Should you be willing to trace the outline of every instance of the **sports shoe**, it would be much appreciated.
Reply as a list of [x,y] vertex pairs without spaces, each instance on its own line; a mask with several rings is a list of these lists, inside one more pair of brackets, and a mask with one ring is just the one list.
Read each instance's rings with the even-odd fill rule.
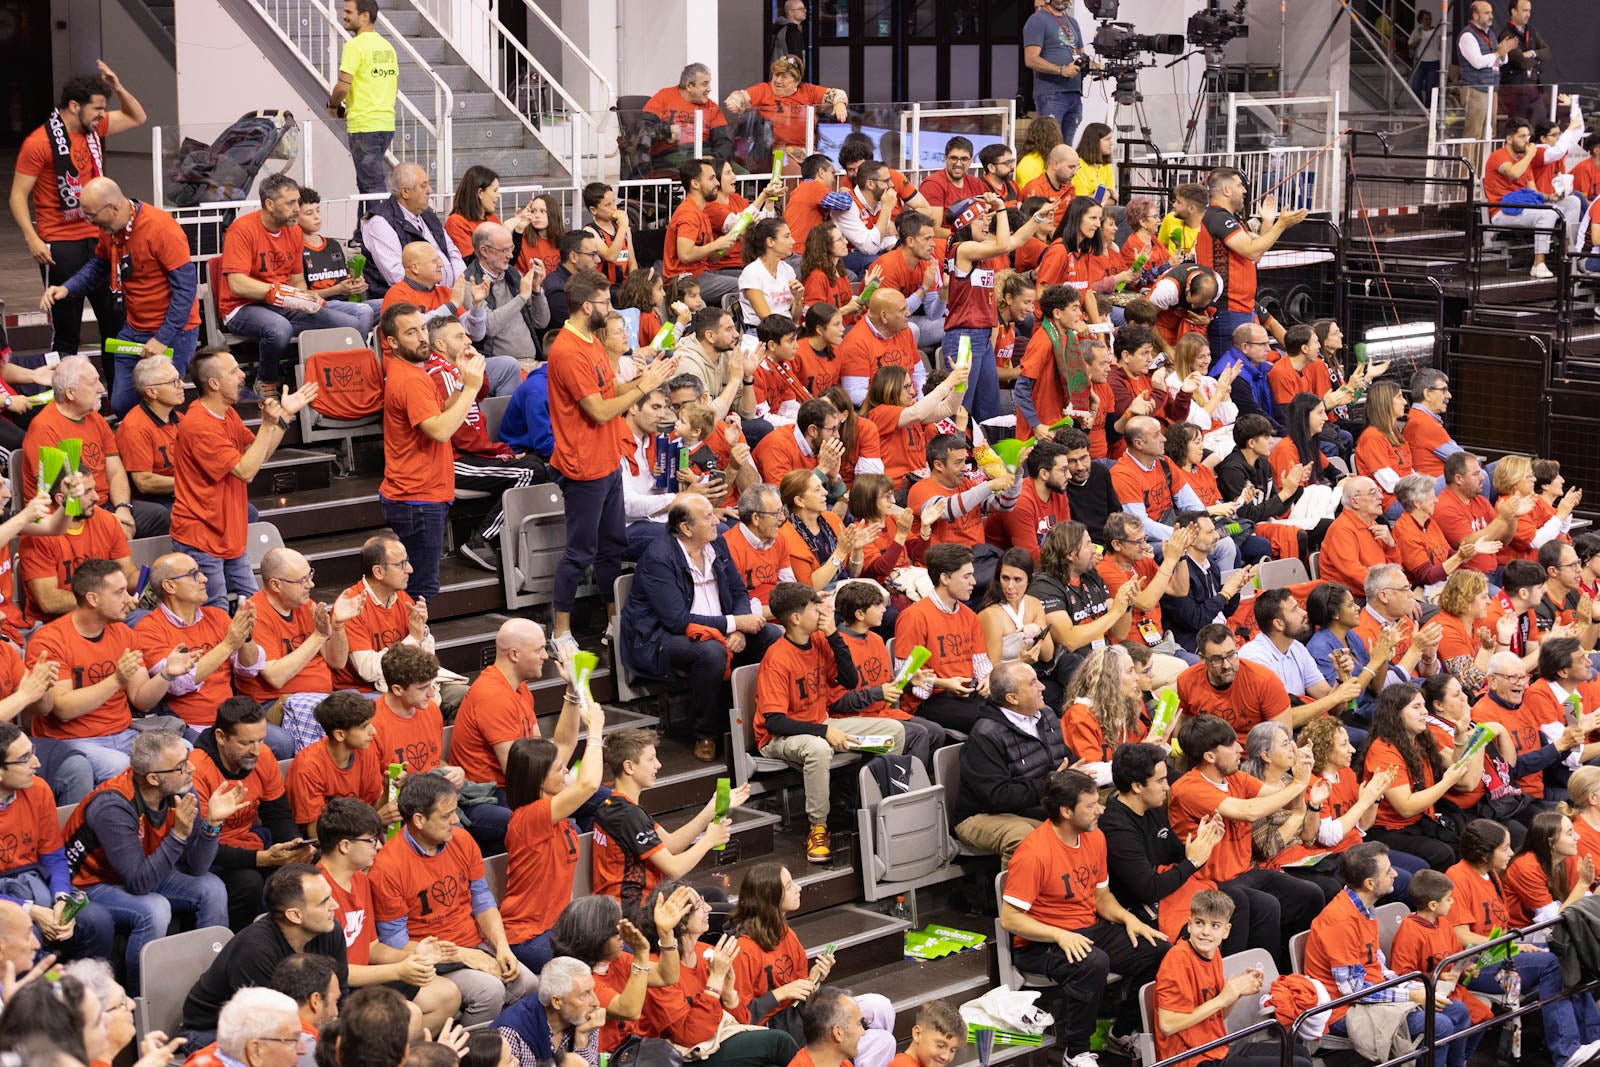
[[1530,277],[1537,279],[1549,279],[1554,277],[1553,272],[1543,263],[1535,263],[1530,270]]
[[1600,1053],[1600,1041],[1595,1041],[1581,1046],[1569,1057],[1564,1062],[1562,1067],[1582,1067]]
[[1106,1031],[1106,1050],[1138,1062],[1139,1057],[1138,1042],[1138,1034],[1119,1034],[1114,1029]]
[[561,659],[566,659],[581,649],[575,638],[568,631],[557,636],[550,640],[549,644],[552,652]]
[[1098,1054],[1091,1052],[1086,1052],[1075,1055],[1063,1055],[1063,1067],[1099,1067]]
[[483,538],[475,534],[459,550],[459,554],[471,564],[491,572],[500,572],[500,560],[497,550]]
[[816,825],[811,827],[807,837],[806,854],[807,860],[812,863],[824,863],[829,861],[831,857],[831,835],[824,825]]

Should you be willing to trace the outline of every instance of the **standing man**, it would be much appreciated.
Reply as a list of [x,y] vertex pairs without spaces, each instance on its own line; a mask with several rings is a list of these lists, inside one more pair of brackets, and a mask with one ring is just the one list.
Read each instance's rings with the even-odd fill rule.
[[[1497,87],[1501,80],[1501,67],[1505,65],[1509,54],[1518,44],[1516,37],[1503,35],[1497,43],[1491,33],[1494,17],[1493,7],[1488,0],[1474,0],[1469,9],[1469,22],[1457,39],[1460,98],[1465,111],[1464,136],[1473,141],[1485,141],[1493,136],[1489,125],[1488,96],[1491,87]],[[1473,150],[1469,160],[1476,170],[1481,151],[1470,145]]]
[[782,7],[782,15],[775,21],[772,47],[768,62],[775,62],[786,55],[794,55],[801,58],[806,64],[806,69],[810,69],[805,24],[808,12],[805,0],[786,0]]
[[246,375],[227,349],[201,352],[189,371],[198,395],[180,420],[173,455],[173,495],[171,534],[175,550],[189,555],[206,576],[209,606],[224,607],[230,594],[246,597],[258,589],[247,554],[248,486],[278,447],[293,418],[317,393],[315,381],[281,398],[263,398],[261,423],[253,438],[235,410]]
[[1221,308],[1212,319],[1207,332],[1213,353],[1228,350],[1236,327],[1255,320],[1257,263],[1274,246],[1285,231],[1303,221],[1309,213],[1304,208],[1278,212],[1264,203],[1261,208],[1261,232],[1252,233],[1245,218],[1246,192],[1244,177],[1236,168],[1223,167],[1213,170],[1206,181],[1210,202],[1201,219],[1201,230],[1196,245],[1196,261],[1217,275]]
[[1511,0],[1506,27],[1501,30],[1497,47],[1510,40],[1514,45],[1506,55],[1505,68],[1501,71],[1500,112],[1507,118],[1533,121],[1544,118],[1540,89],[1542,66],[1551,56],[1548,43],[1530,24],[1532,0]]
[[372,329],[372,312],[365,303],[329,302],[308,294],[304,271],[304,235],[297,223],[300,207],[300,188],[293,178],[280,172],[263,179],[259,187],[261,209],[238,217],[226,231],[220,265],[218,309],[229,331],[257,341],[259,356],[257,392],[275,397],[279,390],[282,363],[295,338],[305,330],[315,328],[352,328],[364,335]]
[[[61,286],[83,267],[94,253],[100,237],[80,198],[87,182],[104,174],[102,139],[135,128],[147,121],[144,109],[102,60],[97,74],[70,78],[61,90],[56,109],[25,139],[18,156],[9,200],[11,213],[47,286]],[[67,356],[78,351],[84,297],[69,297],[52,308],[52,350]],[[122,312],[109,292],[89,294],[101,338],[116,336],[122,325]],[[109,113],[106,102],[114,93],[121,109]]]
[[379,328],[396,358],[390,361],[384,387],[384,431],[385,475],[380,487],[380,505],[385,519],[407,549],[413,568],[406,590],[414,598],[433,598],[439,590],[439,569],[455,487],[452,436],[465,421],[483,381],[484,359],[469,348],[458,357],[457,364],[464,387],[442,405],[433,381],[424,366],[431,352],[423,314],[413,303],[395,303],[385,311]]
[[186,371],[195,349],[200,319],[196,274],[187,237],[175,220],[160,208],[127,198],[113,180],[101,176],[85,183],[80,202],[85,218],[101,232],[91,257],[63,284],[47,287],[40,306],[47,311],[61,299],[81,305],[83,298],[108,287],[113,299],[120,294],[126,320],[116,336],[120,339],[144,344],[140,353],[117,353],[111,391],[112,410],[121,417],[139,401],[132,380],[132,368],[142,356],[162,355],[170,348],[172,364],[180,375]]
[[554,580],[552,642],[571,644],[570,620],[578,586],[586,570],[594,564],[594,577],[610,614],[614,614],[613,588],[627,547],[620,459],[626,448],[627,426],[620,419],[639,398],[655,390],[676,373],[677,358],[655,359],[618,391],[609,356],[597,336],[603,329],[611,306],[609,285],[601,274],[586,270],[569,281],[566,293],[571,314],[549,351],[549,410],[554,440],[551,462],[564,494],[568,534]]
[[379,8],[376,0],[344,0],[342,14],[343,28],[353,36],[343,44],[339,67],[339,77],[330,94],[328,109],[333,118],[345,118],[348,144],[355,167],[358,192],[362,194],[384,192],[386,173],[385,156],[394,137],[396,100],[399,73],[397,55],[393,45],[375,31]]
[[1061,126],[1063,142],[1073,144],[1082,116],[1082,92],[1087,42],[1075,17],[1071,16],[1072,0],[1050,0],[1045,6],[1037,8],[1025,23],[1023,34],[1025,67],[1034,72],[1033,95],[1036,113],[1056,118]]

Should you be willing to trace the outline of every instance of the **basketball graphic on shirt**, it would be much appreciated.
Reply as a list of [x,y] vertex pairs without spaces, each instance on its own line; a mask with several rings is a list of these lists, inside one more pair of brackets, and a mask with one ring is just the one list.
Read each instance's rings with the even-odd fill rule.
[[445,909],[454,908],[460,898],[462,889],[462,879],[453,875],[448,875],[435,881],[429,891],[430,899]]
[[411,743],[396,751],[397,761],[404,765],[408,773],[420,773],[431,768],[437,759],[437,747],[427,742],[420,741]]
[[16,834],[6,834],[0,837],[0,866],[8,870],[13,867],[21,842]]

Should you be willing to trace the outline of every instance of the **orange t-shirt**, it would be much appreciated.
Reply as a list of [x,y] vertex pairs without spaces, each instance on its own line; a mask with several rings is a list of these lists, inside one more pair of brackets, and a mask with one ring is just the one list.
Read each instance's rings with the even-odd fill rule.
[[1321,580],[1338,582],[1353,590],[1362,590],[1369,568],[1385,563],[1401,563],[1398,543],[1393,547],[1381,543],[1368,527],[1366,522],[1353,511],[1345,509],[1333,520],[1324,536]]
[[[705,213],[714,233],[719,237],[726,232],[725,227],[730,216],[736,215],[750,207],[749,201],[734,192],[729,192],[728,199],[708,202],[705,208]],[[742,268],[744,264],[742,240],[736,242],[723,255],[712,260],[714,269]]]
[[180,419],[173,454],[174,500],[171,517],[171,536],[174,541],[229,561],[244,556],[247,550],[248,508],[248,483],[232,473],[254,439],[235,410],[230,408],[220,417],[212,413],[203,403],[192,403]]
[[6,872],[14,872],[37,865],[40,857],[63,848],[61,823],[56,810],[56,798],[42,774],[37,774],[28,787],[15,792],[13,801],[0,811],[0,864]]
[[548,390],[549,412],[554,444],[550,463],[563,475],[576,481],[595,481],[617,473],[619,459],[628,449],[625,439],[632,440],[625,421],[618,417],[604,423],[594,423],[583,410],[579,401],[593,394],[606,401],[615,397],[614,372],[604,348],[597,338],[586,341],[568,325],[562,329],[550,348],[548,363]]
[[370,964],[370,950],[377,937],[369,875],[365,872],[351,872],[351,888],[345,891],[327,872],[325,866],[319,866],[331,889],[336,906],[337,919],[345,935],[348,965],[365,966]]
[[[1375,472],[1387,469],[1399,478],[1413,473],[1410,447],[1404,439],[1397,445],[1391,442],[1377,428],[1369,427],[1359,435],[1354,453],[1354,457],[1357,473],[1371,478]],[[1384,491],[1384,505],[1386,509],[1394,503],[1393,494]]]
[[[1388,964],[1395,973],[1404,974],[1416,970],[1432,973],[1440,961],[1460,951],[1461,946],[1453,928],[1447,922],[1431,923],[1415,912],[1404,918],[1397,929],[1388,954]],[[1487,1004],[1458,983],[1449,998],[1466,1006],[1473,1024],[1489,1020],[1494,1014]]]
[[1065,205],[1075,196],[1075,188],[1072,181],[1065,182],[1059,188],[1054,186],[1048,174],[1042,173],[1024,186],[1021,192],[1022,200],[1025,201],[1037,196],[1057,201],[1057,218],[1064,218]]
[[1436,523],[1430,520],[1426,527],[1421,527],[1410,513],[1403,513],[1392,526],[1392,533],[1400,552],[1400,561],[1409,581],[1417,582],[1423,568],[1434,566],[1441,567],[1452,553],[1451,547]]
[[[1172,785],[1169,803],[1169,820],[1172,831],[1182,840],[1195,831],[1201,819],[1216,812],[1224,800],[1231,798],[1252,799],[1262,792],[1262,782],[1242,771],[1228,776],[1220,786],[1195,769],[1184,774]],[[1219,884],[1238,876],[1251,868],[1251,825],[1249,821],[1225,820],[1225,835],[1198,874]]]
[[[868,689],[888,684],[893,680],[893,670],[886,644],[881,636],[869,629],[863,636],[841,626],[838,631],[844,638],[857,671],[859,688]],[[900,706],[892,707],[880,700],[853,713],[857,717],[879,717],[904,721],[912,717]],[[829,703],[835,702],[847,692],[833,678],[829,680]]]
[[[942,518],[934,524],[929,544],[953,543],[974,546],[984,543],[984,513],[979,509],[969,511],[957,519]],[[959,496],[972,487],[964,482],[954,487],[945,487],[931,477],[920,480],[911,487],[907,500],[907,508],[919,516],[924,506],[935,496],[941,496],[949,500]]]
[[[1535,921],[1535,913],[1556,902],[1545,874],[1533,853],[1523,853],[1513,858],[1502,879],[1503,896],[1513,925],[1520,928],[1530,925]],[[1564,894],[1571,892],[1577,882],[1577,861],[1575,857],[1566,861]]]
[[1142,505],[1148,518],[1159,521],[1166,512],[1175,507],[1174,494],[1181,486],[1169,460],[1161,456],[1149,470],[1143,469],[1130,454],[1124,453],[1113,465],[1110,472],[1114,490],[1118,500],[1125,506],[1132,504]]
[[[939,677],[973,678],[973,656],[986,653],[987,646],[976,614],[964,604],[957,604],[955,613],[945,612],[935,595],[925,597],[901,612],[896,620],[895,639],[897,659],[909,658],[912,649],[919,645],[928,648],[932,654],[925,667]],[[921,699],[908,687],[900,701],[907,712],[913,711]]]
[[408,936],[415,941],[434,936],[464,946],[477,946],[485,940],[474,919],[471,904],[471,882],[485,878],[483,858],[478,846],[467,831],[456,829],[439,853],[427,857],[417,851],[404,831],[388,841],[380,851],[369,874],[375,915],[378,923],[407,919]]
[[526,274],[534,260],[538,259],[544,264],[547,274],[552,273],[559,268],[560,262],[559,246],[547,237],[534,234],[531,230],[525,232],[521,251],[516,264],[519,273]]
[[1109,762],[1113,751],[1120,744],[1138,742],[1141,738],[1124,729],[1121,736],[1108,743],[1103,728],[1093,709],[1081,700],[1068,706],[1060,720],[1063,740],[1076,759]]
[[[1130,577],[1138,577],[1146,588],[1160,569],[1153,557],[1144,557],[1137,562],[1131,572],[1124,569],[1120,562],[1105,555],[1095,567],[1113,598]],[[1159,603],[1148,612],[1136,607],[1130,608],[1130,626],[1123,642],[1140,642],[1153,646],[1161,643],[1165,633]],[[1108,640],[1115,640],[1108,635]]]
[[[129,558],[131,551],[123,528],[110,511],[96,507],[78,527],[53,536],[32,536],[20,539],[21,555],[20,569],[25,591],[27,582],[54,577],[59,589],[70,592],[72,577],[78,565],[88,559],[122,560]],[[29,598],[29,611],[37,619],[53,618]]]
[[1496,926],[1504,931],[1514,926],[1500,886],[1490,876],[1480,874],[1464,861],[1459,861],[1446,871],[1453,885],[1453,903],[1445,922],[1452,927],[1467,926],[1471,932],[1487,937]]
[[[1097,890],[1109,884],[1105,836],[1099,829],[1081,832],[1075,846],[1063,841],[1055,826],[1047,821],[1028,834],[1014,852],[1006,874],[1004,901],[1025,912],[1033,919],[1058,929],[1080,930],[1093,926],[1098,920],[1096,905]],[[1027,940],[1019,937],[1013,940],[1020,944]]]
[[[287,617],[279,613],[268,600],[266,590],[261,590],[251,598],[256,610],[253,640],[263,650],[264,665],[288,655],[297,649],[314,631],[312,605],[308,603],[293,609]],[[236,675],[236,684],[238,691],[266,705],[284,695],[296,693],[329,693],[333,691],[331,671],[320,650],[307,663],[300,671],[279,688],[273,689],[259,676]]]
[[782,537],[776,537],[766,549],[756,548],[740,526],[723,533],[722,538],[737,569],[743,578],[751,598],[767,604],[781,573],[791,566],[787,544]]
[[915,421],[900,425],[901,414],[906,410],[903,406],[884,404],[873,407],[862,417],[877,429],[885,474],[898,484],[903,484],[908,473],[927,468],[926,445],[936,431],[926,424]]
[[[801,182],[789,193],[784,212],[784,218],[798,247],[802,248],[809,233],[824,220],[820,205],[823,198],[833,191],[820,181],[806,180]],[[807,302],[812,302],[808,293]]]
[[[82,636],[73,624],[73,614],[68,614],[47,623],[32,634],[26,648],[26,665],[30,670],[44,654],[58,665],[63,678],[71,678],[74,690],[91,687],[115,674],[117,661],[124,651],[139,648],[131,628],[119,622],[107,623],[100,636],[92,639]],[[64,721],[51,714],[34,716],[31,728],[35,737],[70,739],[111,736],[131,728],[131,715],[125,687],[118,687],[100,706],[78,717]]]
[[[404,591],[399,591],[387,609],[373,597],[364,581],[359,581],[346,590],[343,595],[360,595],[363,605],[362,612],[346,624],[345,635],[352,658],[356,651],[383,653],[395,644],[404,641],[410,633],[409,616],[414,600]],[[334,672],[335,686],[366,691],[373,686],[356,674],[352,662]]]
[[[1414,792],[1427,790],[1435,784],[1435,776],[1431,765],[1425,758],[1421,760],[1422,782],[1412,780],[1401,755],[1396,747],[1388,741],[1373,739],[1364,759],[1363,776],[1367,780],[1388,766],[1396,769],[1395,784],[1408,783]],[[1425,816],[1432,818],[1433,806],[1410,817],[1401,816],[1386,798],[1379,800],[1375,824],[1383,829],[1400,830],[1409,827]]]
[[574,877],[579,857],[579,834],[571,819],[553,820],[552,798],[544,797],[513,812],[506,834],[508,862],[506,888],[500,905],[508,942],[518,944],[531,940],[552,927],[565,904],[572,898]]
[[[839,359],[836,351],[829,351],[826,356],[818,354],[809,340],[803,339],[798,343],[796,361],[799,365],[798,375],[813,397],[819,396],[840,382]],[[806,298],[808,305],[812,300],[808,293]]]
[[[1069,398],[1065,382],[1061,381],[1055,361],[1054,347],[1047,331],[1041,327],[1034,330],[1025,348],[1019,371],[1020,376],[1027,378],[1033,383],[1031,397],[1039,425],[1050,425],[1060,420],[1069,404]],[[1032,429],[1018,412],[1018,435],[1022,436],[1024,430],[1031,435]],[[1091,443],[1091,455],[1105,455],[1104,429],[1099,430],[1100,452],[1095,454]],[[1102,412],[1108,412],[1111,395],[1108,387],[1102,398]],[[1072,346],[1069,340],[1067,351],[1072,353]]]
[[684,262],[679,259],[677,242],[680,237],[689,238],[696,247],[708,245],[721,235],[714,229],[704,206],[695,202],[694,198],[686,196],[672,215],[667,228],[663,253],[664,277],[669,279],[682,275],[698,276],[721,266],[716,257],[706,257],[691,263]]
[[364,749],[353,750],[349,766],[342,768],[335,763],[329,750],[330,740],[325,737],[298,751],[291,765],[286,783],[293,819],[301,826],[312,824],[320,818],[328,799],[336,797],[352,797],[377,807],[383,803],[386,784],[384,754],[371,742]]
[[[1487,526],[1496,519],[1495,507],[1481,494],[1466,502],[1462,502],[1456,493],[1448,488],[1438,495],[1433,521],[1438,527],[1452,548],[1458,548],[1464,537]],[[1488,573],[1493,572],[1498,566],[1497,557],[1477,554],[1462,565]],[[1413,456],[1421,455],[1414,448]]]
[[1268,372],[1268,382],[1276,402],[1281,406],[1287,406],[1298,393],[1309,393],[1321,397],[1332,391],[1331,381],[1327,366],[1321,359],[1310,359],[1303,368],[1298,370],[1294,367],[1292,359],[1285,357],[1274,363]]
[[[1287,473],[1292,467],[1301,462],[1300,454],[1292,439],[1285,436],[1273,447],[1268,457],[1274,480],[1277,484],[1281,485]],[[1327,458],[1319,452],[1317,456],[1319,470],[1327,467]]]
[[837,349],[840,378],[857,377],[871,380],[881,368],[892,365],[901,366],[914,376],[915,368],[921,365],[921,357],[913,331],[908,327],[889,337],[880,337],[866,315],[847,332]]
[[10,544],[0,544],[0,635],[20,649],[23,644],[22,630],[29,625],[21,608],[10,592],[15,588],[16,577]]
[[179,415],[175,412],[169,414],[166,422],[157,422],[149,408],[142,403],[127,411],[114,434],[124,467],[129,473],[140,472],[171,478],[174,473],[172,456],[177,438]]
[[504,770],[494,750],[496,745],[524,738],[540,736],[532,693],[525,685],[513,685],[502,671],[492,665],[480,672],[470,687],[458,711],[452,735],[451,756],[454,763],[461,767],[468,781],[505,785]]
[[[792,928],[785,926],[782,936],[771,951],[762,948],[747,934],[738,939],[738,953],[733,962],[733,970],[739,1003],[731,1012],[741,1022],[762,1024],[784,1005],[777,1004],[768,1015],[760,1019],[751,1019],[748,1005],[758,997],[793,981],[807,978],[808,964],[805,950]],[[803,1048],[798,1055],[807,1056]]]
[[477,228],[485,223],[501,224],[502,220],[495,213],[487,213],[483,220],[473,221],[458,213],[453,212],[444,219],[444,231],[455,245],[464,259],[475,255],[472,243],[472,237]]
[[[806,306],[818,303],[826,303],[841,309],[853,299],[853,292],[848,276],[841,270],[831,283],[821,267],[812,270],[804,280],[804,292],[803,299]],[[857,315],[851,313],[847,318],[847,323],[853,323]],[[817,395],[817,391],[813,389],[813,396]]]
[[[173,648],[181,644],[204,655],[223,643],[232,620],[223,610],[203,605],[194,623],[184,627],[177,626],[169,619],[166,608],[159,606],[141,618],[132,631],[147,664],[157,664],[167,657]],[[229,661],[225,661],[203,679],[194,691],[180,695],[169,691],[163,702],[193,728],[206,729],[214,724],[219,703],[234,695]]]
[[1437,478],[1443,474],[1444,461],[1434,450],[1449,443],[1453,440],[1438,418],[1429,412],[1413,407],[1405,421],[1402,431],[1403,440],[1409,446],[1414,471]]
[[376,734],[372,747],[378,751],[384,764],[402,763],[405,774],[423,773],[440,767],[443,741],[443,718],[439,705],[432,701],[408,717],[403,717],[395,712],[385,696],[374,701],[375,712],[374,723]]
[[767,728],[766,717],[775,713],[795,721],[814,725],[827,723],[831,684],[836,678],[837,668],[832,650],[826,639],[814,633],[804,648],[785,637],[773,642],[762,658],[756,681],[754,730],[757,749],[764,748],[774,737]]
[[[820,110],[827,90],[818,85],[803,83],[790,95],[782,98],[777,97],[770,83],[758,83],[747,88],[751,109],[761,117],[771,122],[773,145],[795,148],[806,144],[808,120],[814,115],[819,121],[822,117]],[[819,110],[815,112],[809,111],[812,107]]]
[[640,110],[655,116],[670,125],[674,124],[679,127],[677,141],[666,139],[661,142],[660,150],[664,151],[674,144],[687,146],[694,144],[696,111],[702,114],[701,127],[703,134],[707,134],[713,129],[727,125],[719,103],[711,99],[698,105],[690,102],[684,97],[679,86],[671,85],[655,92]]
[[1204,663],[1192,664],[1181,673],[1177,681],[1177,690],[1185,715],[1211,714],[1222,718],[1235,728],[1241,745],[1255,725],[1277,718],[1289,709],[1290,703],[1284,683],[1268,668],[1241,658],[1235,680],[1227,689],[1219,690],[1209,682]]
[[[245,789],[246,803],[223,824],[219,843],[233,848],[259,850],[267,846],[254,827],[261,802],[277,800],[285,795],[285,783],[276,758],[267,746],[262,745],[255,765],[249,774],[237,781]],[[193,776],[194,791],[204,810],[213,792],[225,782],[231,781],[207,752],[197,749],[190,751],[189,758],[194,768]],[[299,763],[297,758],[291,768]]]
[[[1363,914],[1348,891],[1341,890],[1312,923],[1305,948],[1304,973],[1332,992],[1338,989],[1333,969],[1364,965],[1366,982],[1378,985],[1386,980],[1382,969],[1377,920]],[[1343,1019],[1349,1006],[1333,1008],[1329,1016],[1330,1025]]]
[[1027,550],[1037,563],[1042,542],[1054,526],[1071,518],[1069,499],[1066,493],[1052,493],[1047,501],[1040,501],[1031,483],[1022,487],[1012,508],[991,516],[987,521],[988,541],[1000,547],[1019,547]]
[[1577,858],[1581,859],[1584,855],[1588,855],[1596,865],[1600,868],[1600,829],[1594,826],[1583,816],[1579,814],[1572,819],[1573,826],[1578,835],[1579,843]]
[[[1474,722],[1499,722],[1510,731],[1511,739],[1518,756],[1537,751],[1545,744],[1540,729],[1540,718],[1526,707],[1526,697],[1522,706],[1515,708],[1508,708],[1493,700],[1489,694],[1485,694],[1473,707],[1471,713]],[[1536,799],[1542,799],[1544,795],[1543,772],[1539,771],[1516,779],[1515,783],[1522,792]],[[1442,643],[1439,652],[1441,660],[1445,660],[1445,651]],[[1580,820],[1574,819],[1575,829]]]
[[225,320],[242,305],[260,302],[236,296],[226,280],[227,275],[237,273],[270,284],[286,284],[303,273],[304,238],[302,229],[290,223],[274,233],[265,227],[261,210],[238,217],[228,228],[224,240],[217,297],[219,312]]
[[[23,141],[15,167],[15,173],[36,178],[31,194],[34,229],[45,242],[95,239],[101,232],[83,216],[69,221],[64,216],[49,135],[45,124],[33,130]],[[73,130],[64,119],[62,125],[68,129],[69,153],[80,187],[103,173],[103,140],[109,134],[110,117],[108,112],[96,127],[96,135],[102,139],[102,167],[97,170],[85,134]]]
[[795,469],[815,469],[818,460],[815,454],[808,455],[803,452],[797,439],[795,425],[786,425],[766,434],[752,451],[752,459],[763,480],[769,484],[777,485],[786,474]]
[[23,465],[23,499],[30,499],[38,493],[39,449],[43,446],[55,446],[60,440],[81,439],[80,471],[92,476],[101,507],[110,510],[112,506],[106,463],[108,456],[120,456],[116,439],[106,420],[97,412],[90,412],[82,422],[74,421],[62,412],[55,402],[43,406],[29,423],[22,446],[27,460]]
[[[186,233],[171,216],[153,205],[136,202],[136,209],[127,229],[115,235],[100,234],[95,254],[110,264],[110,283],[112,290],[122,292],[128,325],[140,331],[155,333],[162,326],[173,300],[168,274],[188,265],[192,257]],[[193,299],[184,328],[194,330],[200,323],[199,300]],[[134,265],[124,279],[120,268],[125,258]]]
[[389,359],[384,390],[384,432],[385,474],[379,490],[382,497],[394,501],[450,504],[454,498],[454,450],[449,441],[436,441],[420,430],[424,421],[440,414],[442,410],[433,381],[424,369],[403,359]]
[[[1166,1010],[1182,1014],[1191,1013],[1220,994],[1225,983],[1221,957],[1214,951],[1210,959],[1199,956],[1188,939],[1177,941],[1163,957],[1155,981],[1155,1004],[1157,1012]],[[1164,1060],[1227,1036],[1227,1010],[1219,1010],[1204,1020],[1169,1036],[1164,1034],[1158,1024],[1153,1029],[1157,1057]],[[1205,1055],[1208,1061],[1226,1059],[1228,1045],[1211,1048]]]

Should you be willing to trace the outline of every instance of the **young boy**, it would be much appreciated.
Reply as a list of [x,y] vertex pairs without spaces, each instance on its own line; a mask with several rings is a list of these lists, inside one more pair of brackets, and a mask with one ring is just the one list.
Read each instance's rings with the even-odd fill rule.
[[368,287],[363,277],[351,277],[342,244],[321,236],[322,222],[319,192],[308,187],[301,187],[301,207],[298,222],[304,240],[303,267],[308,288],[323,299],[338,300],[365,293]]
[[[636,906],[664,879],[685,879],[707,853],[730,839],[728,822],[716,822],[716,799],[714,794],[693,818],[669,834],[638,805],[640,793],[654,785],[661,766],[656,750],[658,735],[652,730],[628,728],[617,731],[604,739],[604,757],[607,773],[614,779],[613,792],[601,804],[593,820],[592,893],[617,896],[625,909]],[[749,797],[748,784],[731,791],[730,807],[740,807]]]
[[[1197,893],[1191,900],[1187,940],[1178,940],[1162,959],[1155,981],[1156,1027],[1153,1035],[1158,1059],[1167,1059],[1228,1035],[1227,1015],[1240,998],[1257,996],[1263,988],[1263,973],[1256,967],[1225,981],[1220,946],[1230,933],[1234,902],[1222,891],[1210,888]],[[1200,1055],[1193,1064],[1222,1062],[1230,1067],[1279,1063],[1279,1050],[1275,1043],[1238,1046],[1217,1046]],[[1296,1065],[1300,1065],[1303,1057],[1296,1055]]]
[[919,1007],[911,1032],[910,1044],[905,1052],[896,1054],[887,1067],[947,1067],[961,1050],[966,1040],[966,1026],[957,1008],[948,1001],[940,999],[926,1002]]
[[[1440,960],[1462,950],[1452,926],[1444,921],[1453,906],[1453,882],[1442,872],[1426,868],[1413,875],[1408,889],[1415,911],[1402,921],[1390,946],[1390,964],[1398,974],[1418,970],[1431,973]],[[1489,1019],[1493,1013],[1487,1003],[1458,983],[1449,998],[1467,1007],[1473,1025]],[[1482,1037],[1481,1032],[1468,1039],[1467,1059]]]
[[719,480],[729,485],[728,495],[720,505],[724,508],[737,508],[740,492],[759,482],[759,473],[751,459],[750,450],[735,415],[719,425],[716,410],[709,404],[697,400],[686,403],[679,409],[674,429],[689,460],[688,470],[693,478],[700,481]]
[[378,809],[385,826],[398,821],[398,809],[387,795],[386,761],[374,741],[376,734],[373,703],[351,691],[336,691],[315,707],[314,715],[326,736],[301,750],[292,763],[286,782],[292,815],[305,837],[316,840],[318,821],[329,797],[355,797]]
[[765,757],[790,763],[802,771],[808,820],[807,859],[814,863],[826,862],[831,857],[831,843],[826,824],[830,806],[830,765],[834,753],[848,751],[856,734],[890,737],[892,753],[903,752],[906,734],[900,722],[885,718],[830,717],[830,695],[837,690],[847,695],[859,688],[857,673],[844,639],[837,631],[834,612],[808,584],[785,581],[775,585],[770,605],[774,621],[784,628],[784,639],[773,642],[763,657],[757,677],[754,731],[757,750]]
[[905,752],[921,761],[925,769],[931,771],[931,753],[946,744],[947,736],[944,728],[930,720],[914,717],[900,706],[901,690],[893,686],[894,673],[883,638],[875,631],[882,626],[888,605],[888,596],[881,586],[869,579],[845,582],[836,592],[834,599],[835,615],[840,622],[839,631],[857,671],[858,688],[848,691],[836,687],[830,695],[830,712],[842,716],[890,720],[900,723],[905,735]]
[[798,327],[795,320],[786,315],[773,314],[761,319],[754,328],[762,363],[754,376],[758,400],[766,405],[771,412],[792,418],[800,403],[810,397],[802,394],[803,387],[798,384],[803,369],[797,360],[798,344]]
[[335,797],[328,801],[319,820],[321,860],[318,868],[330,885],[337,910],[336,917],[344,932],[349,966],[349,986],[355,988],[399,982],[415,990],[412,997],[423,1016],[423,1024],[431,1029],[443,1026],[460,1007],[460,991],[447,978],[437,975],[432,964],[412,950],[392,948],[378,940],[368,873],[383,840],[384,825],[372,806],[350,797]]

